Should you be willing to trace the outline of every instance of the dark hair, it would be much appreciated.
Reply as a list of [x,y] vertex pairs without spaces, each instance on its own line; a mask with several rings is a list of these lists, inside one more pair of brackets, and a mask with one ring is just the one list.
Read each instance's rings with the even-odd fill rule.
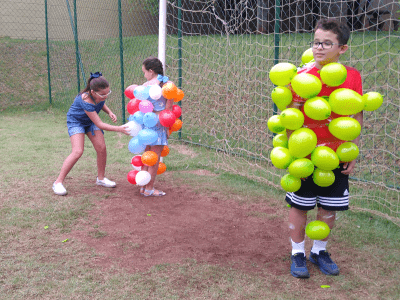
[[144,66],[146,70],[150,71],[151,70],[155,72],[157,74],[164,75],[163,67],[162,63],[158,58],[151,56],[150,56],[143,61],[143,66]]
[[103,76],[100,76],[96,78],[94,77],[90,77],[85,88],[81,93],[81,94],[85,93],[89,93],[90,96],[91,94],[91,90],[97,91],[108,88],[109,87],[109,83],[108,82]]
[[326,19],[326,18],[318,21],[316,25],[314,33],[317,29],[320,29],[326,31],[330,31],[336,34],[338,40],[341,45],[346,45],[350,37],[350,30],[347,24],[339,22],[338,20],[334,19]]

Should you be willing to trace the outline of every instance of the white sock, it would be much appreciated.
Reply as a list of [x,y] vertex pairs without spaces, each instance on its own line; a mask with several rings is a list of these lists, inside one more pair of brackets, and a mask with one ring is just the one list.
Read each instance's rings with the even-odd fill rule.
[[291,239],[292,247],[292,255],[296,254],[297,253],[301,253],[305,254],[305,241],[303,241],[299,243],[297,243],[292,240]]
[[311,248],[311,252],[315,254],[320,254],[318,253],[322,250],[326,250],[326,246],[328,241],[314,240],[312,250]]

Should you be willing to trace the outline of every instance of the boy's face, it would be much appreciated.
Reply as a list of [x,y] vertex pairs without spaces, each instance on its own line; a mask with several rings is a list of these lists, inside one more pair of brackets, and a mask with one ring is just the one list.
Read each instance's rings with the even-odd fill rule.
[[317,46],[318,47],[313,46],[312,49],[317,68],[321,68],[325,65],[332,62],[338,62],[339,56],[347,51],[348,47],[347,45],[340,45],[336,34],[330,31],[326,31],[321,29],[317,29],[314,35],[314,43],[324,43]]

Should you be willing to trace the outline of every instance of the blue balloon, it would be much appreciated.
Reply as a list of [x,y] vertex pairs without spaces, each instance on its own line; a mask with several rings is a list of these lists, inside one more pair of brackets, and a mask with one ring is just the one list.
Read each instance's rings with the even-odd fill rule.
[[146,127],[150,128],[155,126],[158,122],[158,117],[155,113],[151,112],[147,112],[149,113],[145,113],[143,117],[143,123]]
[[151,129],[147,128],[145,128],[139,132],[137,136],[139,140],[140,143],[146,145],[150,145],[158,140],[158,136],[157,132]]
[[149,98],[149,94],[150,86],[139,86],[134,89],[134,95],[137,99],[142,100],[147,100]]
[[131,153],[135,154],[139,154],[145,151],[146,145],[141,144],[139,141],[138,136],[136,136],[131,139],[128,145],[128,148]]
[[142,125],[143,123],[143,121],[144,113],[140,111],[138,111],[134,113],[133,116],[133,121],[134,121],[139,124]]
[[135,121],[134,116],[135,115],[130,115],[127,120],[130,121]]

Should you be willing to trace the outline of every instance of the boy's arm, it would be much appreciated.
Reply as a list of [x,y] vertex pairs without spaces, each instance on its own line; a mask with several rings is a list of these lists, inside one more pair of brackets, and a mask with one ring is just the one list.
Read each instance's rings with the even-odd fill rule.
[[[353,161],[345,163],[344,166],[344,170],[340,173],[347,175],[351,174],[354,170],[356,164],[356,160],[353,160]],[[363,111],[361,111],[354,116],[354,120],[355,118],[360,124],[362,129],[363,125]],[[356,139],[351,142],[355,143],[359,148],[360,144],[360,134]]]

